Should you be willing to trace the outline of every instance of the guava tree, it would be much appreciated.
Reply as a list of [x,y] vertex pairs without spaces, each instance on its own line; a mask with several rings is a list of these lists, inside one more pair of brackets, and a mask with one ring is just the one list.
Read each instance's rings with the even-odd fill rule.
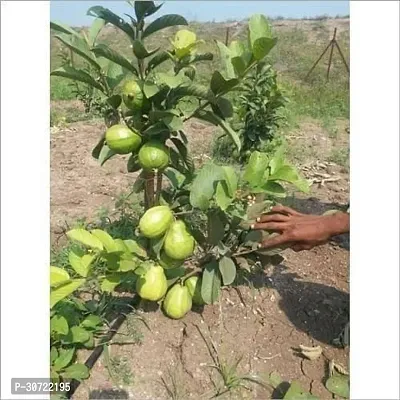
[[[240,151],[242,141],[229,122],[233,114],[233,107],[227,96],[230,92],[241,91],[243,79],[262,62],[277,42],[267,19],[261,15],[251,16],[248,26],[248,41],[233,41],[228,47],[217,41],[222,67],[212,73],[207,87],[196,83],[196,63],[213,60],[213,54],[200,52],[202,41],[197,40],[196,34],[188,29],[179,29],[171,40],[169,49],[149,48],[149,37],[168,27],[188,25],[187,21],[180,15],[164,15],[146,24],[145,19],[156,13],[162,7],[150,1],[130,2],[135,12],[125,20],[104,7],[96,6],[89,9],[88,14],[96,18],[88,32],[78,32],[62,24],[52,23],[51,27],[58,32],[56,37],[84,62],[81,69],[68,63],[51,73],[84,84],[93,101],[101,105],[106,127],[104,134],[93,150],[93,155],[102,165],[109,159],[119,154],[128,154],[127,171],[137,173],[134,191],[144,193],[145,212],[140,221],[136,237],[125,243],[98,232],[74,231],[70,238],[87,246],[94,259],[106,262],[107,273],[101,276],[100,286],[105,290],[112,290],[127,279],[134,277],[137,293],[144,299],[155,301],[163,300],[165,312],[173,318],[180,318],[191,308],[193,302],[212,304],[219,298],[220,286],[234,283],[238,267],[250,270],[262,254],[257,245],[265,233],[249,231],[249,227],[258,215],[269,208],[276,198],[285,197],[286,191],[283,182],[291,184],[304,191],[308,191],[308,184],[299,175],[295,168],[286,162],[280,150],[272,157],[257,151],[252,153],[246,166],[237,169],[210,162],[196,169],[188,149],[188,140],[184,131],[184,123],[191,119],[197,119],[220,127]],[[100,31],[107,24],[114,25],[130,39],[132,56],[128,58],[97,39]]]

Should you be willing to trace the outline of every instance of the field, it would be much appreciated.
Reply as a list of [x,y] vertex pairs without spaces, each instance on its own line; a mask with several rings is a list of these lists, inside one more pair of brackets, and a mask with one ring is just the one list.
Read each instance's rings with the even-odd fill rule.
[[[305,390],[323,399],[332,398],[323,383],[326,376],[326,362],[333,359],[348,369],[349,351],[333,347],[332,342],[344,325],[349,305],[349,237],[345,236],[310,251],[298,253],[286,249],[282,262],[239,279],[234,286],[224,289],[220,303],[190,312],[182,321],[168,320],[159,309],[150,309],[143,302],[136,311],[146,324],[131,315],[120,329],[134,344],[111,347],[110,362],[106,363],[103,355],[93,368],[90,378],[79,386],[74,398],[169,399],[209,398],[222,379],[215,367],[216,360],[224,367],[232,366],[239,357],[236,374],[253,373],[261,378],[276,370],[285,381],[299,380]],[[349,201],[349,94],[348,75],[336,50],[333,57],[330,80],[326,82],[327,55],[319,64],[307,82],[303,78],[329,42],[334,28],[338,27],[338,40],[345,57],[349,61],[349,19],[275,20],[272,25],[279,39],[277,47],[270,53],[270,61],[279,73],[279,82],[290,102],[284,111],[287,121],[278,134],[287,142],[287,155],[307,179],[313,180],[311,195],[307,196],[295,193],[286,200],[291,207],[309,213],[321,213],[331,209],[346,209]],[[101,168],[90,154],[104,130],[104,123],[94,115],[85,114],[83,107],[75,98],[67,81],[51,77],[51,217],[52,259],[60,265],[65,262],[66,228],[109,219],[118,234],[127,236],[140,209],[136,196],[126,197],[136,175],[126,173],[126,157],[113,158]],[[185,127],[197,166],[211,157],[213,144],[218,133],[215,128],[199,122],[188,122]],[[195,23],[191,26],[205,42],[204,49],[215,52],[213,39],[225,40],[226,25],[217,23]],[[258,384],[250,383],[219,397],[237,399],[267,399],[270,392]],[[115,29],[106,27],[101,34],[101,41],[111,44],[122,53],[129,55],[128,41]],[[323,347],[323,355],[316,362],[299,357],[294,350],[300,345]],[[52,37],[51,46],[51,69],[59,65],[60,44]],[[206,79],[219,62],[216,58],[212,64],[199,67],[199,74]],[[157,47],[166,45],[172,29],[156,37]],[[238,23],[231,31],[231,38],[244,36],[243,24]],[[84,360],[90,353],[80,355]],[[206,343],[215,345],[208,348]]]

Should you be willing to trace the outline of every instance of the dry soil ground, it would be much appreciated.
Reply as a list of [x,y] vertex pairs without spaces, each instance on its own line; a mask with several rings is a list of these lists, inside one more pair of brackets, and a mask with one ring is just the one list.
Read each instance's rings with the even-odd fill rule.
[[[90,378],[79,386],[74,398],[78,400],[92,398],[153,400],[170,398],[162,382],[162,377],[169,383],[171,370],[182,399],[209,398],[220,382],[217,372],[209,366],[214,363],[198,330],[217,347],[220,358],[231,364],[235,357],[242,357],[238,370],[242,373],[251,373],[262,377],[276,370],[286,380],[299,380],[304,388],[323,399],[332,398],[322,385],[326,374],[326,359],[333,359],[348,368],[349,351],[333,347],[331,343],[345,323],[349,300],[348,263],[349,259],[348,238],[345,237],[308,252],[297,253],[287,250],[281,263],[267,268],[248,278],[246,283],[224,290],[220,303],[191,312],[181,321],[168,320],[160,310],[141,311],[150,329],[136,320],[128,321],[121,330],[129,333],[130,325],[134,324],[134,333],[140,337],[138,344],[125,346],[112,346],[112,358],[117,382],[112,380],[102,357],[94,367]],[[113,207],[115,198],[134,180],[126,171],[126,164],[123,157],[112,159],[101,168],[91,156],[91,151],[105,127],[99,122],[79,122],[53,132],[51,139],[51,229],[53,243],[63,237],[62,233],[66,222],[70,223],[80,217],[95,218],[99,207]],[[348,204],[349,178],[345,169],[333,163],[325,162],[334,145],[346,152],[348,144],[348,134],[343,123],[334,142],[325,130],[313,120],[302,122],[297,131],[289,133],[289,140],[303,156],[299,162],[305,175],[318,181],[313,186],[311,197],[297,196],[291,200],[297,209],[316,213]],[[197,123],[191,123],[187,128],[193,148],[200,159],[207,153],[213,132],[213,128]],[[249,383],[247,387],[227,394],[226,398],[271,399],[271,392],[256,384]],[[294,350],[299,344],[322,346],[324,353],[318,361],[308,361],[297,356]]]

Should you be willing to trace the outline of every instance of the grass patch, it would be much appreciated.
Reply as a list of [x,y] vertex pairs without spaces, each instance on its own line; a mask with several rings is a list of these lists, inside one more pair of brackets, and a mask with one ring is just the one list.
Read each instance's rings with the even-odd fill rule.
[[347,170],[349,170],[350,154],[349,149],[343,148],[336,148],[331,151],[331,152],[327,160],[341,166]]

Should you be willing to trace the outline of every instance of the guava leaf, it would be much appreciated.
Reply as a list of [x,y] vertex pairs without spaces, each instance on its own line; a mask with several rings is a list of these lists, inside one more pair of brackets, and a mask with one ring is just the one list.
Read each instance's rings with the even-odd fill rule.
[[178,171],[172,168],[169,168],[165,170],[164,169],[163,173],[169,180],[174,188],[178,189],[178,188],[182,187],[182,186],[186,179],[185,175],[184,175]]
[[269,163],[268,156],[266,153],[262,153],[255,150],[251,155],[248,162],[244,172],[243,179],[249,183],[253,187],[261,186],[264,182],[263,181],[264,174],[267,168]]
[[221,181],[217,183],[217,184],[215,197],[217,205],[224,211],[228,208],[231,203],[232,203],[233,199],[229,194],[228,191],[228,187],[226,183],[226,181]]
[[298,400],[302,399],[307,400],[319,400],[318,397],[314,396],[307,392],[303,391],[303,390],[301,386],[297,381],[293,381],[290,386],[288,390],[283,398],[285,400]]
[[214,96],[210,90],[206,87],[198,84],[191,84],[187,85],[181,85],[174,89],[172,89],[169,95],[169,101],[172,102],[177,101],[187,96],[200,98],[201,99],[211,101],[213,102],[215,100]]
[[162,4],[156,6],[154,2],[152,1],[134,1],[134,5],[135,13],[137,20],[140,21],[144,19],[144,18],[154,14],[155,13],[162,7]]
[[[268,181],[268,182],[261,187],[260,186],[260,191],[274,196],[282,198],[286,197],[286,193],[285,189],[281,185],[276,182]],[[258,190],[254,190],[254,192],[258,192]]]
[[69,330],[68,322],[67,321],[63,316],[57,314],[51,318],[50,323],[50,330],[51,332],[55,332],[61,335],[67,335]]
[[[164,124],[168,127],[171,132],[176,132],[182,129],[183,129],[183,123],[181,118],[177,116],[173,115],[168,115],[164,117],[163,116],[162,120]],[[173,138],[170,140],[175,139],[179,141],[179,140],[175,138]]]
[[87,42],[82,38],[78,36],[73,36],[65,34],[61,34],[55,36],[58,40],[79,56],[83,58],[98,70],[101,70],[101,66],[97,63],[96,59],[91,52]]
[[219,216],[219,212],[210,212],[208,216],[208,236],[207,240],[209,244],[213,245],[217,245],[223,238],[225,234],[225,227],[223,222]]
[[160,90],[160,89],[155,83],[150,81],[146,81],[143,86],[143,92],[148,99],[149,99],[157,94]]
[[221,283],[221,279],[220,275],[217,261],[213,260],[205,266],[205,268],[203,272],[202,279],[201,296],[205,302],[205,303],[210,304],[214,304],[218,300],[220,292]]
[[325,385],[327,389],[328,390],[332,393],[341,397],[345,398],[349,398],[350,396],[350,386],[349,377],[344,375],[338,374],[337,374],[328,378]]
[[109,61],[108,64],[105,69],[106,77],[107,84],[109,85],[110,89],[115,89],[121,82],[124,79],[125,75],[125,71],[120,65],[113,62],[114,61]]
[[85,282],[85,279],[75,279],[70,281],[69,281],[51,290],[50,297],[50,307],[53,308],[55,304],[59,303],[58,302],[74,292],[77,289]]
[[101,166],[103,166],[105,162],[115,155],[117,154],[112,150],[105,144],[103,144],[103,145],[98,158],[99,161]]
[[105,292],[111,292],[121,283],[122,279],[121,280],[121,275],[117,273],[108,275],[102,280],[101,285],[101,290]]
[[161,72],[156,74],[156,82],[161,85],[163,84],[168,86],[169,88],[174,89],[183,84],[189,82],[188,78],[185,76],[183,71],[181,71],[176,75],[172,75],[167,73]]
[[107,103],[114,109],[117,110],[119,106],[120,106],[122,102],[122,98],[121,95],[116,94],[111,96],[107,99]]
[[296,169],[293,167],[289,165],[283,165],[277,170],[272,174],[270,175],[268,179],[271,180],[278,180],[285,181],[291,183],[296,182],[300,178],[298,173]]
[[256,14],[251,17],[249,21],[249,41],[251,45],[253,54],[256,60],[260,60],[264,58],[275,45],[278,39],[272,37],[272,30],[271,26],[269,22],[265,16],[260,14]]
[[105,91],[102,85],[93,79],[89,74],[82,70],[69,66],[63,66],[51,72],[51,76],[57,76],[62,77],[87,84],[99,90],[104,93]]
[[103,230],[99,229],[94,229],[90,231],[90,233],[101,241],[107,251],[108,252],[112,252],[116,250],[116,245],[114,240],[108,233]]
[[[172,57],[170,53],[166,51],[162,51],[157,54],[148,62],[146,70],[148,72],[155,68],[164,62],[168,60],[171,60]],[[148,97],[147,94],[146,97]]]
[[50,284],[51,286],[55,286],[67,281],[69,281],[70,277],[68,273],[68,272],[61,268],[53,266],[50,266]]
[[102,136],[102,137],[94,148],[93,147],[92,153],[92,157],[96,159],[98,159],[100,155],[102,149],[105,142],[105,135]]
[[138,72],[134,66],[123,56],[113,49],[108,46],[104,44],[97,44],[92,50],[95,55],[99,57],[103,57],[119,65],[123,68],[129,71],[138,77]]
[[273,157],[270,161],[269,166],[270,170],[270,174],[272,175],[284,165],[285,161],[284,157],[284,153],[285,151],[283,146],[281,146],[275,153]]
[[94,255],[90,255],[88,254],[81,256],[77,255],[72,249],[69,253],[69,260],[70,264],[76,273],[82,277],[86,278],[89,272],[91,263],[94,259]]
[[278,39],[276,38],[258,38],[253,44],[252,49],[254,57],[257,60],[262,60],[272,49],[276,44]]
[[57,22],[51,21],[50,24],[50,28],[56,31],[66,34],[74,35],[80,37],[79,33],[70,27],[64,24]]
[[212,108],[214,112],[222,118],[224,119],[229,118],[233,116],[233,107],[231,103],[228,99],[221,97],[220,97],[216,99],[215,104],[212,104]]
[[186,19],[179,15],[175,14],[168,14],[158,18],[149,24],[145,29],[142,36],[143,39],[156,32],[160,30],[164,29],[168,27],[180,25],[188,25]]
[[236,266],[231,258],[224,256],[219,261],[219,268],[222,278],[224,285],[229,285],[233,283],[236,277]]
[[138,161],[138,157],[137,154],[131,154],[128,160],[127,165],[127,171],[130,173],[136,172],[142,169],[142,168]]
[[94,6],[87,11],[87,15],[100,18],[113,25],[117,27],[127,34],[132,40],[136,39],[134,31],[130,24],[125,21],[117,15],[108,9],[101,6]]
[[219,49],[221,60],[223,64],[225,74],[228,79],[232,79],[236,77],[235,71],[232,63],[231,60],[232,55],[230,50],[226,45],[219,41],[215,41]]
[[137,267],[137,262],[133,260],[126,260],[122,259],[124,260],[120,260],[119,265],[119,271],[122,272],[134,271]]
[[91,248],[98,250],[103,250],[103,245],[101,241],[96,237],[86,230],[84,229],[72,229],[66,233],[67,236],[70,240],[75,241],[84,245]]
[[147,257],[147,252],[137,241],[130,239],[128,239],[123,241],[131,253],[138,255],[138,256],[143,258]]
[[76,363],[66,368],[61,375],[65,379],[74,379],[80,381],[89,377],[89,370],[87,366],[83,364]]
[[94,46],[99,33],[100,33],[101,29],[105,26],[106,23],[105,20],[98,18],[94,20],[89,30],[88,35],[89,44],[90,46]]
[[93,314],[88,316],[81,322],[80,326],[84,328],[95,329],[102,326],[103,324],[103,320],[98,316]]
[[52,366],[54,363],[54,362],[57,358],[59,354],[57,348],[54,346],[51,347],[50,355],[50,359]]
[[176,138],[171,138],[171,140],[174,144],[178,151],[188,170],[191,174],[193,173],[195,168],[193,160],[190,155],[186,146],[183,142]]
[[74,348],[70,348],[72,349],[60,349],[58,358],[54,361],[53,368],[57,371],[59,371],[63,369],[68,366],[71,362],[75,354],[76,349]]
[[214,195],[216,183],[224,178],[224,171],[221,167],[216,165],[212,163],[208,163],[202,167],[193,182],[192,187],[190,191],[190,202],[192,206],[198,208],[202,210],[206,210],[209,205],[209,201],[212,197]]
[[156,53],[159,49],[159,48],[153,49],[155,50],[148,51],[144,45],[140,40],[135,40],[132,45],[133,47],[133,52],[137,58],[141,60],[150,56]]
[[235,78],[226,80],[221,74],[219,71],[215,71],[212,76],[210,84],[211,89],[215,95],[225,92],[227,92],[239,84],[239,80]]

